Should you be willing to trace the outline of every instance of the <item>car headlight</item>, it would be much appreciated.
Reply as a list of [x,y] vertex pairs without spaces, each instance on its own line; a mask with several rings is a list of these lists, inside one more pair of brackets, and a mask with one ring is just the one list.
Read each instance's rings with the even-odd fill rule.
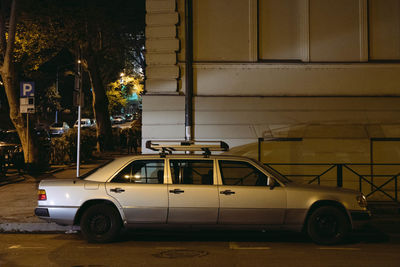
[[358,198],[356,198],[358,203],[360,207],[365,208],[367,207],[367,202],[366,197],[362,194],[361,194],[356,197]]

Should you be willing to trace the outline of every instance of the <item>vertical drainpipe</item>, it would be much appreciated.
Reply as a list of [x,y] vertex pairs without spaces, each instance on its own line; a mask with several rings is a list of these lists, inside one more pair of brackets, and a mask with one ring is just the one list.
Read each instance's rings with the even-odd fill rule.
[[193,17],[192,0],[185,0],[185,55],[186,61],[185,84],[186,91],[185,96],[185,141],[193,140],[192,132],[193,132],[192,125],[193,127]]

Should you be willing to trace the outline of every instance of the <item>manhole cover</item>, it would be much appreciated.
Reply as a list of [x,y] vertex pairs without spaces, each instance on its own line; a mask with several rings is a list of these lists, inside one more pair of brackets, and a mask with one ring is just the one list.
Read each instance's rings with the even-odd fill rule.
[[208,255],[208,252],[204,251],[193,250],[181,249],[174,249],[176,250],[171,250],[163,251],[157,254],[154,254],[155,257],[166,258],[185,258],[198,257],[202,257]]

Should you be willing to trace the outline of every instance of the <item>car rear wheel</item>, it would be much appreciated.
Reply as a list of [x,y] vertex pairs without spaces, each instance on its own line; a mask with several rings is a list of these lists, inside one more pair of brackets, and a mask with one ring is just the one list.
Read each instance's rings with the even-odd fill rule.
[[308,234],[313,241],[318,244],[327,245],[331,245],[340,243],[344,241],[348,234],[350,229],[350,225],[347,216],[339,209],[335,207],[331,206],[322,206],[324,207],[317,208],[310,216],[307,223],[307,230]]
[[113,241],[118,235],[122,227],[122,224],[120,216],[117,210],[113,207],[109,205],[103,204],[97,204],[90,207],[84,212],[80,223],[81,231],[83,235],[89,242],[96,243],[105,243]]

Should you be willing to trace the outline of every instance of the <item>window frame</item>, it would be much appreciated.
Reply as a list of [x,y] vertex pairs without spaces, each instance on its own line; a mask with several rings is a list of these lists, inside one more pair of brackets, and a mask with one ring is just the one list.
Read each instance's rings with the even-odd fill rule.
[[[201,186],[199,185],[206,186],[204,185],[214,186],[218,185],[218,180],[216,176],[216,164],[215,159],[211,158],[191,158],[183,157],[180,157],[176,158],[170,158],[167,160],[168,168],[168,184],[174,185],[176,186],[181,185],[185,185]],[[171,161],[197,161],[195,162],[204,161],[209,161],[212,163],[213,173],[213,181],[211,185],[207,184],[190,184],[178,183],[174,184],[173,181],[171,165]]]
[[256,170],[257,170],[266,176],[267,181],[266,182],[268,181],[268,178],[273,178],[271,179],[278,180],[271,175],[272,174],[266,173],[266,171],[255,164],[251,161],[244,160],[226,159],[218,159],[217,166],[218,166],[218,170],[220,177],[220,181],[222,186],[238,186],[243,187],[247,186],[252,187],[269,187],[269,185],[251,185],[231,184],[224,184],[223,181],[223,174],[221,166],[221,162],[223,161],[232,162],[238,162],[244,164],[246,164],[252,167]]
[[[159,158],[138,158],[130,161],[125,164],[114,173],[111,178],[107,180],[107,183],[119,183],[127,185],[136,185],[140,184],[145,185],[158,185],[167,184],[166,173],[166,163],[165,159]],[[158,162],[164,164],[163,169],[163,183],[136,183],[128,182],[124,183],[118,182],[113,182],[113,180],[117,178],[123,170],[124,170],[136,161],[151,161]],[[146,181],[148,180],[146,175]]]

